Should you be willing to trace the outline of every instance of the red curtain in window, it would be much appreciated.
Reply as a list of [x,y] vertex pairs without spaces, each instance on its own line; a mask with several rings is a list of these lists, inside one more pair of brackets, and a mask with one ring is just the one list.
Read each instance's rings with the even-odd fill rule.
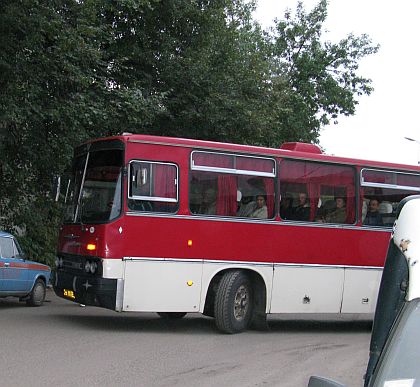
[[264,178],[263,180],[266,193],[266,202],[267,208],[268,218],[272,218],[274,213],[274,179],[272,178]]
[[309,183],[307,188],[308,190],[308,194],[310,205],[310,215],[309,220],[312,221],[315,219],[316,212],[317,212],[320,195],[320,184],[314,182],[310,184]]
[[228,175],[224,175],[220,174],[217,180],[218,185],[218,189],[216,207],[216,214],[226,216],[235,216],[237,209],[237,181],[235,176]]
[[[235,216],[237,211],[237,180],[236,176],[225,174],[219,174],[217,179],[218,185],[218,189],[216,207],[216,214],[224,216]],[[221,155],[218,160],[217,165],[222,168],[233,168],[233,157],[228,157]]]
[[154,168],[153,170],[154,174],[154,196],[159,197],[169,198],[176,199],[176,187],[175,183],[176,175],[176,167],[169,165],[153,164]]

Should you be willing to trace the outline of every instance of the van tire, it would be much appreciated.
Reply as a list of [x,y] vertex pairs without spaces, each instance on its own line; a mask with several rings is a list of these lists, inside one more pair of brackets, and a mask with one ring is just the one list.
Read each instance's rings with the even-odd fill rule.
[[242,332],[248,328],[251,320],[253,309],[253,290],[250,278],[242,271],[238,270],[236,271],[230,271],[224,274],[221,279],[216,295],[215,302],[215,318],[217,328],[221,331],[229,334]]

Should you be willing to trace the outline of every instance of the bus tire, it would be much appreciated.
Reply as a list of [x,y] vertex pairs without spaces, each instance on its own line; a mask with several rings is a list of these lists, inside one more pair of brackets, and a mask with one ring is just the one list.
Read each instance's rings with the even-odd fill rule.
[[157,312],[157,313],[161,318],[174,320],[177,319],[181,319],[188,313],[184,312]]
[[37,279],[33,287],[28,299],[26,300],[26,304],[29,306],[41,306],[43,303],[45,299],[46,293],[46,288],[45,283],[41,279]]
[[242,271],[229,271],[222,276],[216,295],[215,304],[215,319],[217,328],[224,333],[238,333],[247,329],[251,320],[253,305],[253,290],[251,282],[248,276]]

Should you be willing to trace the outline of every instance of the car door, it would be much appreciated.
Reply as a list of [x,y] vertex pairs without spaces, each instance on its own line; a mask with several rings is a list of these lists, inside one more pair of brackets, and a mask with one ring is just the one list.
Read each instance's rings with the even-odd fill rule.
[[26,263],[22,258],[17,244],[12,236],[0,237],[1,262],[2,278],[2,285],[1,291],[10,295],[24,293],[30,290],[30,285],[28,279],[28,272]]

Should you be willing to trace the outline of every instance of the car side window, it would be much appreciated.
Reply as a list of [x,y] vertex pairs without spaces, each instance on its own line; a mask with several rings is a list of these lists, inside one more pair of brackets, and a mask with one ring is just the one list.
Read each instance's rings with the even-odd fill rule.
[[11,238],[0,238],[0,249],[2,258],[14,258],[16,254],[16,250],[13,239]]

